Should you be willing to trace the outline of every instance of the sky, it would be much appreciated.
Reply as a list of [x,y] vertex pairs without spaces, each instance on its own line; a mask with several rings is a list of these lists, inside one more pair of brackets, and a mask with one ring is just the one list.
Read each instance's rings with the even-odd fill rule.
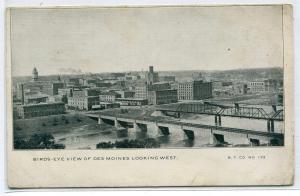
[[282,24],[282,6],[220,6],[218,7],[170,7],[126,8],[99,8],[29,9],[16,8],[12,10],[11,19],[11,32],[12,72],[14,76],[31,75],[33,67],[37,68],[40,75],[94,72],[92,73],[135,71],[147,70],[150,65],[154,66],[155,70],[160,71],[187,70],[218,70],[269,67],[282,67],[283,57]]

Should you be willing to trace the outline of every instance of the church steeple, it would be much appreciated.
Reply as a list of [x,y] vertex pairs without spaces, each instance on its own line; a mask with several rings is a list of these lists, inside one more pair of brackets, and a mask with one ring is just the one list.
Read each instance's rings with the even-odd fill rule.
[[38,72],[36,68],[35,66],[32,72],[32,81],[37,81],[38,79]]

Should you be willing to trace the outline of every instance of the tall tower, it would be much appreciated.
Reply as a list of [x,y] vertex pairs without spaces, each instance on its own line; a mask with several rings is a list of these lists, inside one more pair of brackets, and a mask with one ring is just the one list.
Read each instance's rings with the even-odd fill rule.
[[153,66],[149,66],[149,72],[152,73],[154,72],[154,70]]
[[37,81],[38,79],[38,72],[36,68],[35,66],[32,72],[32,81]]
[[149,66],[149,71],[146,76],[147,76],[147,84],[151,84],[155,83],[159,81],[158,73],[156,72],[154,72],[154,68],[153,66]]

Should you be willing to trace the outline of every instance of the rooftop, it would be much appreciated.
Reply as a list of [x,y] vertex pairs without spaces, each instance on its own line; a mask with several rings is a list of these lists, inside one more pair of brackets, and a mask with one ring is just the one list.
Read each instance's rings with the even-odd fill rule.
[[20,105],[23,107],[32,107],[36,106],[49,105],[63,105],[66,103],[60,102],[49,102],[45,103],[32,104]]

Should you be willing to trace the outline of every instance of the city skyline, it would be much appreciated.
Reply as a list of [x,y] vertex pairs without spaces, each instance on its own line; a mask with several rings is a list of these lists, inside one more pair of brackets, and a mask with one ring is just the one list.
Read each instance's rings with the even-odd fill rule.
[[[276,67],[282,67],[283,46],[282,39],[282,6],[248,6],[244,10],[243,6],[233,7],[227,6],[222,8],[212,7],[203,7],[197,10],[190,7],[171,9],[164,7],[157,9],[145,8],[141,10],[137,8],[130,8],[125,11],[121,8],[115,8],[109,11],[104,8],[97,8],[89,10],[63,9],[47,9],[37,10],[33,9],[13,10],[12,15],[12,43],[12,70],[14,76],[29,75],[34,66],[39,67],[41,75],[48,73],[47,75],[64,74],[64,69],[80,70],[84,73],[93,72],[97,73],[108,72],[125,72],[129,70],[146,71],[149,65],[155,66],[157,71],[196,70],[227,70],[243,68]],[[196,18],[197,22],[188,20],[192,17]],[[263,22],[257,24],[258,19]]]
[[[78,72],[78,70],[72,72],[74,73],[68,72],[64,73],[60,73],[46,74],[39,71],[39,67],[37,66],[31,68],[31,70],[27,70],[28,74],[29,75],[11,75],[14,77],[31,77],[32,75],[32,70],[35,68],[37,68],[39,72],[39,76],[47,76],[70,75],[68,76],[76,75],[80,75],[97,74],[101,75],[102,74],[121,73],[142,73],[146,74],[149,70],[130,70],[111,72],[110,71],[104,72],[81,72],[83,71]],[[186,69],[178,70],[157,70],[155,66],[155,72],[161,73],[166,72],[174,73],[179,72],[194,72],[192,71],[199,72],[212,72],[210,73],[216,72],[244,70],[270,69],[279,69],[283,70],[283,67],[268,67],[248,68],[239,68],[233,69],[213,70],[184,70]]]

